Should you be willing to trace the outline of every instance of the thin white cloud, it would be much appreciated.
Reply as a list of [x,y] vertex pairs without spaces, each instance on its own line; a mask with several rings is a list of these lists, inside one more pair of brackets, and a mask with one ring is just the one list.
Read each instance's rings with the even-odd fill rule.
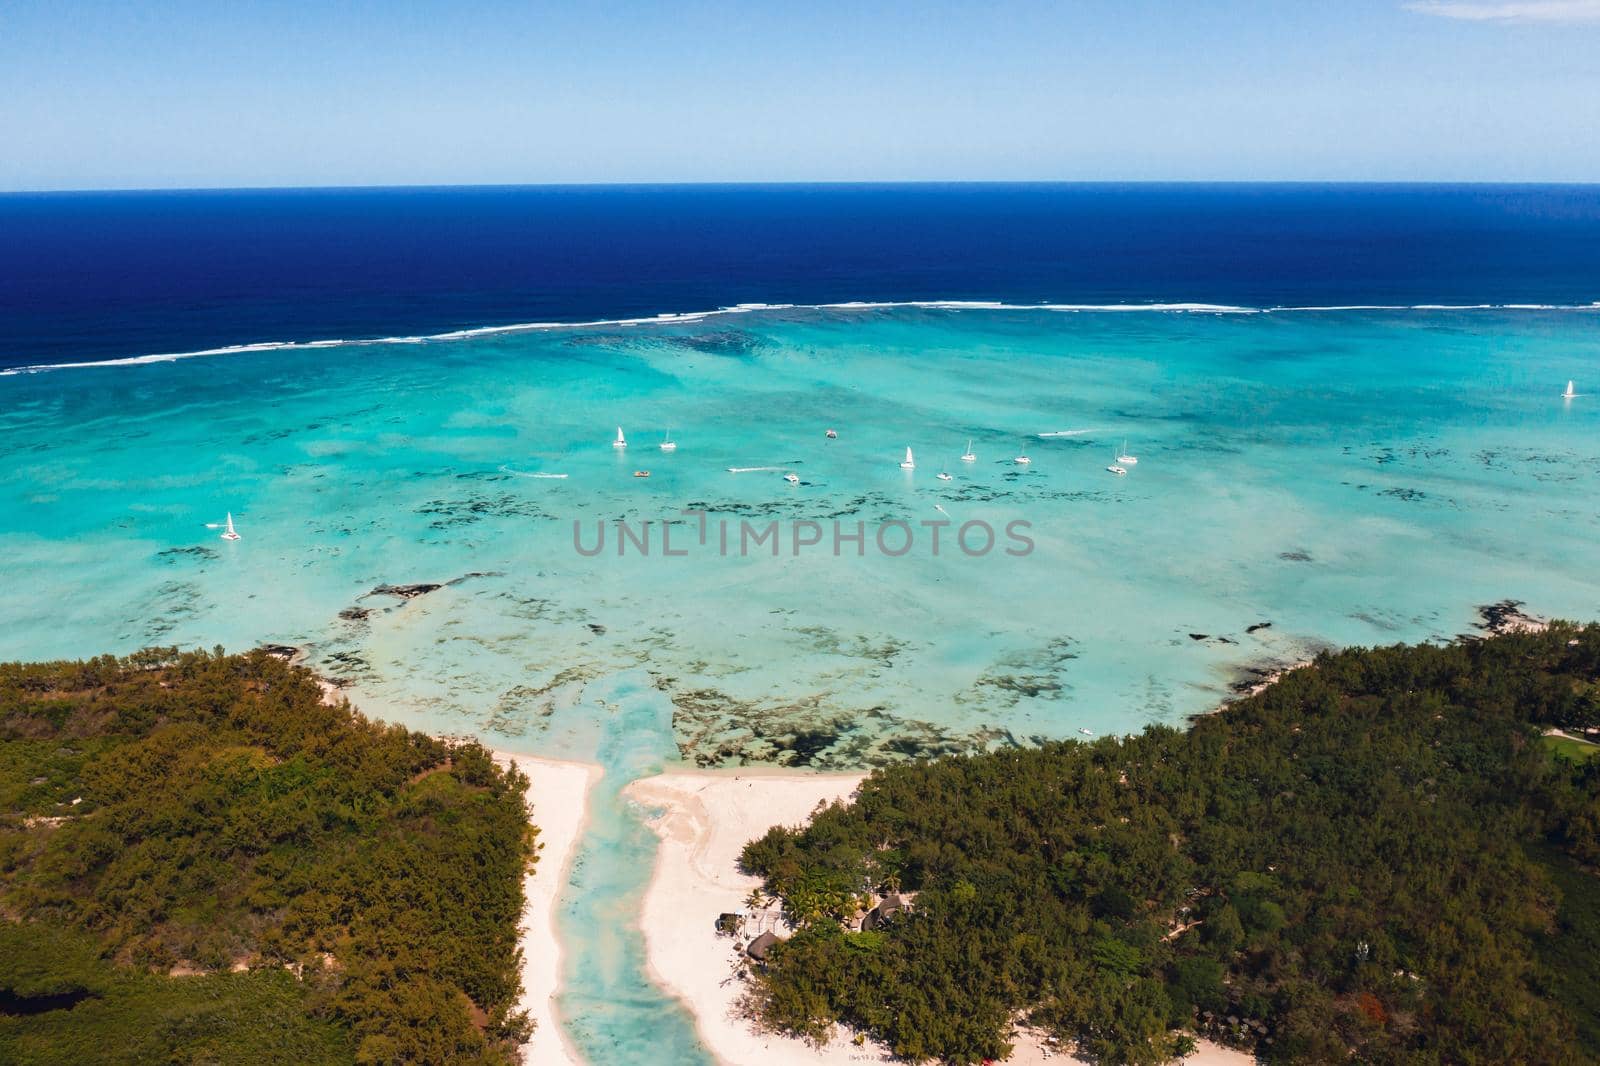
[[1467,2],[1463,0],[1413,0],[1402,5],[1406,9],[1418,13],[1460,20],[1506,22],[1600,22],[1600,0],[1513,0],[1509,2]]

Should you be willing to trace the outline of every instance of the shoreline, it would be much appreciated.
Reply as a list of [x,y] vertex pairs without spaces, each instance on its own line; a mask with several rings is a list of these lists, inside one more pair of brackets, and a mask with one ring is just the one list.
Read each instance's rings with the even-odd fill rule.
[[[1474,608],[1479,620],[1471,625],[1476,632],[1465,632],[1448,639],[1445,643],[1464,643],[1512,633],[1536,634],[1548,630],[1553,620],[1523,611],[1526,604],[1520,600],[1506,599],[1494,603],[1478,605]],[[1289,660],[1265,661],[1239,668],[1229,694],[1216,706],[1209,710],[1185,716],[1185,721],[1191,722],[1224,709],[1232,703],[1258,695],[1288,674],[1313,664],[1323,651],[1340,651],[1338,646],[1328,645],[1307,656]]]
[[[736,1007],[746,987],[739,939],[715,931],[718,915],[743,909],[745,898],[761,879],[738,872],[738,857],[745,844],[776,825],[801,825],[821,804],[849,800],[869,772],[821,773],[759,765],[721,770],[671,769],[626,783],[621,798],[644,809],[643,819],[659,841],[637,920],[645,943],[645,975],[689,1012],[696,1035],[719,1066],[821,1066],[896,1061],[888,1049],[876,1043],[857,1044],[842,1027],[820,1048],[792,1036],[760,1031]],[[556,927],[556,911],[590,819],[590,797],[604,770],[598,764],[490,750],[497,763],[514,765],[529,778],[530,824],[538,829],[538,863],[524,878],[524,907],[519,931],[523,992],[517,1004],[535,1024],[533,1036],[522,1050],[522,1062],[539,1066],[587,1066],[561,1026],[556,1006],[565,952],[582,946],[563,944]],[[1479,633],[1461,635],[1457,640],[1546,629],[1549,621],[1523,612],[1521,601],[1479,606]],[[1040,1066],[1047,1061],[1092,1062],[1039,1032],[1017,1026],[1009,1066]],[[1304,659],[1252,671],[1255,676],[1207,714],[1254,694],[1314,660]],[[1193,1066],[1250,1066],[1254,1056],[1199,1038],[1196,1052],[1182,1061]],[[318,677],[327,703],[349,698],[354,694]],[[757,928],[788,932],[782,918],[769,906]]]
[[693,1019],[696,1033],[720,1066],[806,1066],[888,1061],[883,1048],[858,1047],[841,1034],[819,1049],[791,1037],[759,1033],[734,1011],[745,984],[732,976],[737,962],[735,938],[718,934],[713,926],[720,913],[740,909],[747,894],[762,882],[737,870],[737,858],[745,843],[776,824],[801,824],[820,803],[848,799],[867,774],[804,774],[763,769],[757,772],[671,771],[633,781],[624,790],[623,797],[655,813],[646,822],[661,840],[638,920],[646,945],[646,968],[649,978],[681,1002]]
[[[735,1007],[746,986],[736,975],[741,964],[734,937],[717,934],[714,924],[720,913],[742,908],[745,896],[762,882],[737,870],[737,858],[744,844],[774,825],[802,823],[820,803],[847,800],[868,774],[810,774],[763,768],[727,772],[671,770],[629,783],[623,797],[657,812],[646,821],[661,841],[639,919],[646,947],[648,977],[680,1001],[693,1018],[696,1032],[720,1066],[837,1066],[898,1061],[885,1046],[870,1042],[858,1047],[842,1027],[821,1048],[782,1034],[759,1032]],[[1048,1061],[1088,1063],[1092,1061],[1052,1044],[1045,1034],[1018,1026],[1006,1066],[1041,1066]],[[1253,1066],[1254,1056],[1201,1039],[1195,1053],[1181,1060],[1189,1066]],[[784,928],[780,918],[761,927]]]
[[495,750],[490,752],[497,763],[513,765],[529,778],[527,797],[531,813],[530,824],[538,829],[538,862],[523,878],[524,905],[519,932],[523,990],[516,1009],[526,1010],[535,1027],[532,1038],[521,1050],[521,1059],[530,1066],[585,1066],[560,1024],[555,1000],[561,986],[562,962],[566,948],[556,932],[556,909],[589,820],[589,794],[603,773],[598,764],[550,759]]

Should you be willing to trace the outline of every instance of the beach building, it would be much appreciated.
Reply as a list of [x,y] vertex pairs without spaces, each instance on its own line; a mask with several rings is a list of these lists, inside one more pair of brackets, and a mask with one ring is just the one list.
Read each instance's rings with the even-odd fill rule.
[[861,925],[861,930],[870,930],[878,928],[886,924],[896,914],[905,910],[905,903],[898,894],[890,893],[862,918]]
[[778,942],[779,938],[770,930],[759,935],[746,946],[745,953],[751,960],[758,962],[764,962],[773,946]]

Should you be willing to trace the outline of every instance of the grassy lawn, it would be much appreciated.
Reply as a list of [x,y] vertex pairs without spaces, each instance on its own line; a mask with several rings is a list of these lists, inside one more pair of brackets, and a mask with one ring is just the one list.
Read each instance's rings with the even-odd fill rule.
[[1559,736],[1547,736],[1542,737],[1542,742],[1554,755],[1576,762],[1586,761],[1600,755],[1600,745]]

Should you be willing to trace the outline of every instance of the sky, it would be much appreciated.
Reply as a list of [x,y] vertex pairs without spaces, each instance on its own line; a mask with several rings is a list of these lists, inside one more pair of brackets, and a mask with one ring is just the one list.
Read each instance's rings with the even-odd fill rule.
[[104,0],[5,0],[0,5],[0,190],[335,185],[731,181],[1084,180],[1600,181],[1600,0],[1206,0],[994,0],[990,2],[567,2],[408,0]]

